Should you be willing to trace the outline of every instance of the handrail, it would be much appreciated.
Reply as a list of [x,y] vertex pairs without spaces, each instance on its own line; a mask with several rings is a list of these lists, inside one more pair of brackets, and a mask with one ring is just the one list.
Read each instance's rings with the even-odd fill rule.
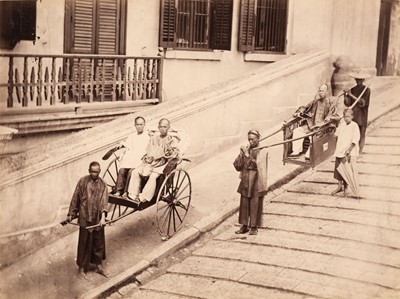
[[94,59],[98,58],[103,59],[160,59],[163,57],[159,56],[137,56],[117,55],[113,55],[91,54],[29,54],[15,53],[17,54],[11,53],[0,53],[0,57],[17,57],[21,58],[27,57],[50,58],[90,58]]
[[161,102],[162,92],[162,72],[163,56],[146,56],[140,57],[136,56],[116,55],[74,54],[9,54],[0,54],[0,58],[8,59],[8,82],[0,82],[0,88],[5,97],[7,91],[7,108],[28,107],[53,106],[73,102],[80,103],[85,102],[89,103],[111,101],[129,101],[157,99]]

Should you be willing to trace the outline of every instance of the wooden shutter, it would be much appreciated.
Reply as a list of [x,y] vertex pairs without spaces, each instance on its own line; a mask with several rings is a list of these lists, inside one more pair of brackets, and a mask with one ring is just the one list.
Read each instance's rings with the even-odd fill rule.
[[96,18],[95,5],[96,0],[66,0],[66,20],[65,24],[66,33],[69,28],[71,34],[66,34],[66,53],[95,54],[95,34]]
[[118,54],[119,36],[119,23],[120,9],[118,0],[98,0],[98,10],[97,25],[98,23],[97,32],[97,54]]
[[214,0],[213,19],[213,31],[212,29],[213,39],[212,48],[215,49],[226,50],[230,50],[231,48],[232,21],[233,0]]
[[255,26],[256,14],[255,15],[256,7],[256,0],[241,0],[240,18],[239,33],[239,51],[253,51],[254,49]]
[[175,39],[176,33],[175,34],[176,26],[176,5],[178,0],[162,0],[160,8],[160,21],[159,42],[159,46],[165,48],[176,47],[176,37]]

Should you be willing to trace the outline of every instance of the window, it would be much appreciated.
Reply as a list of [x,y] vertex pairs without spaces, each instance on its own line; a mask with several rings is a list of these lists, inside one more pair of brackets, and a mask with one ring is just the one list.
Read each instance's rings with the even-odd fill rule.
[[232,14],[233,4],[233,0],[161,0],[160,33],[159,45],[164,48],[205,50],[212,49],[230,50],[231,46]]
[[[126,15],[126,0],[66,0],[65,9],[65,23],[64,48],[66,53],[83,54],[116,55],[121,55],[125,54],[125,37]],[[114,74],[115,64],[114,59],[95,60],[92,71],[91,60],[86,58],[84,59],[74,59],[70,61],[70,73],[72,77],[73,84],[78,84],[80,77],[98,77],[97,80],[102,80],[102,71],[103,63],[105,72],[104,81],[112,82],[116,74]],[[112,83],[106,83],[104,92],[106,96],[106,100],[111,100],[110,96],[112,89]],[[81,71],[79,74],[79,67],[81,67]]]
[[286,43],[287,14],[288,0],[242,0],[241,3],[239,41],[239,50],[243,51],[266,52],[266,53],[281,54],[285,53]]
[[126,12],[126,0],[66,0],[65,27],[65,53],[93,54],[125,54],[125,34]]
[[35,41],[36,37],[36,0],[27,0],[25,1],[0,1],[0,48],[11,49],[21,40],[28,40]]

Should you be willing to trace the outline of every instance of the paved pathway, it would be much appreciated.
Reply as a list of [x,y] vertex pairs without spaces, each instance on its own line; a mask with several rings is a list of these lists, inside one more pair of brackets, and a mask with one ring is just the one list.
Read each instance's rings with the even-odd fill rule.
[[343,197],[343,195],[331,196],[330,192],[336,188],[336,183],[333,177],[333,161],[329,161],[303,174],[295,181],[283,188],[264,205],[263,225],[257,236],[237,236],[232,232],[236,229],[231,227],[194,251],[189,257],[169,268],[166,273],[136,289],[124,297],[131,298],[338,298],[400,298],[400,110],[397,110],[367,136],[366,152],[358,162],[361,185],[361,200]]

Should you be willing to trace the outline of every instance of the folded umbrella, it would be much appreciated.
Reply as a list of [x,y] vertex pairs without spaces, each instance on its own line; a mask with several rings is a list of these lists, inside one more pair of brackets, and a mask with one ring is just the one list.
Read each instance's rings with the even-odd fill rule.
[[356,163],[356,159],[353,157],[349,162],[346,158],[344,163],[340,163],[340,164],[337,169],[351,190],[355,197],[360,198],[359,181],[358,173]]

